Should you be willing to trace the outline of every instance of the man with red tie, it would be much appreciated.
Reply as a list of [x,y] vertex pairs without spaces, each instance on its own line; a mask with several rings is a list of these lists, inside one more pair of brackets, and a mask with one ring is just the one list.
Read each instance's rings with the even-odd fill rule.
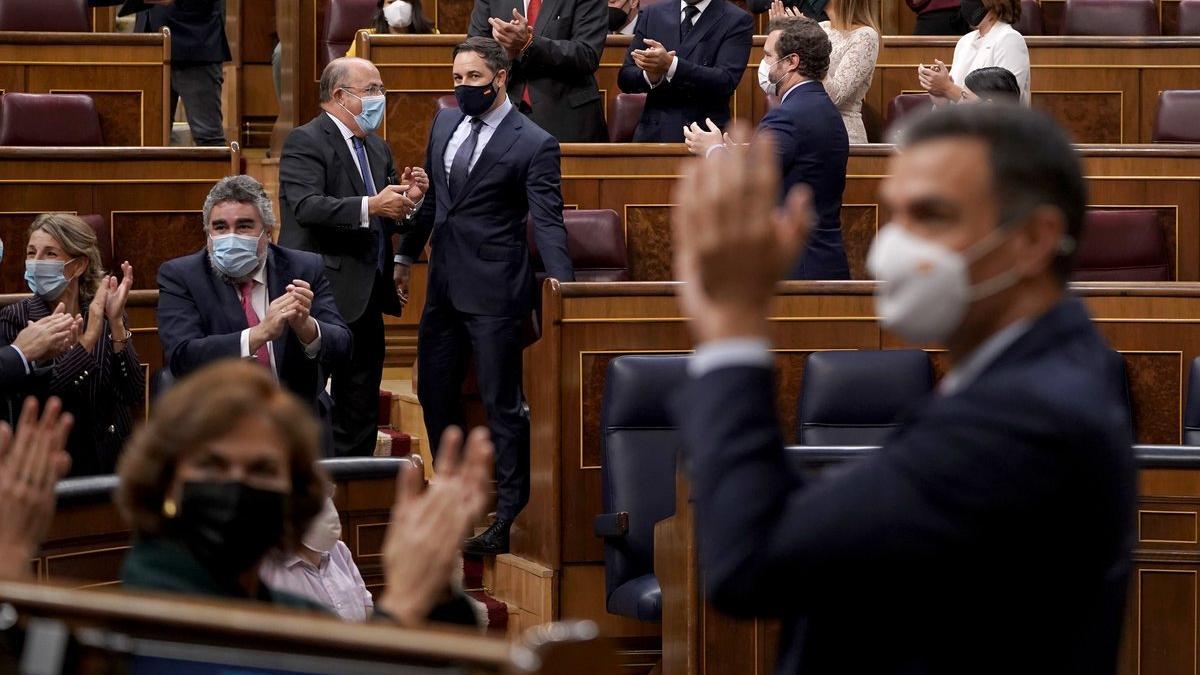
[[520,111],[560,142],[608,142],[608,136],[604,118],[602,98],[595,79],[608,28],[608,9],[605,3],[594,0],[476,0],[468,32],[470,36],[494,38],[505,49],[512,64],[507,87],[510,96]]
[[316,408],[319,394],[325,389],[320,366],[329,367],[350,359],[352,337],[336,306],[320,255],[281,247],[270,243],[276,223],[269,198],[257,180],[245,175],[224,178],[213,187],[204,204],[202,214],[207,242],[201,251],[163,263],[158,270],[159,299],[157,313],[158,331],[163,347],[165,367],[177,378],[221,358],[251,358],[272,372],[293,393]]

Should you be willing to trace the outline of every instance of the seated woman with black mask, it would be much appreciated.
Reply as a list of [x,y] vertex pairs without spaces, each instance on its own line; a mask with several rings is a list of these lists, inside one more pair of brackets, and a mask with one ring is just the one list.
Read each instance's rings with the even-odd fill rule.
[[[319,432],[308,408],[279,386],[266,369],[251,363],[232,360],[211,365],[180,382],[158,399],[151,420],[134,435],[120,463],[118,501],[135,534],[134,546],[125,560],[121,576],[125,587],[267,602],[300,608],[321,609],[315,601],[275,590],[260,581],[259,568],[271,549],[295,550],[327,499],[327,480],[317,465]],[[450,578],[458,564],[459,545],[484,508],[486,483],[490,475],[491,444],[485,431],[474,431],[459,462],[460,433],[452,429],[443,439],[437,482],[422,493],[419,472],[408,466],[398,478],[398,497],[384,545],[384,572],[388,587],[376,604],[375,616],[411,627],[431,620],[476,625],[475,615],[464,596],[450,593]]]

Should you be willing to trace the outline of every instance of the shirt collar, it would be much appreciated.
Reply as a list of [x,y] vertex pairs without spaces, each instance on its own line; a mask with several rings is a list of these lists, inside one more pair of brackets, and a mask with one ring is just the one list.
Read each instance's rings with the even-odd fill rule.
[[993,334],[943,377],[938,386],[938,393],[944,396],[952,395],[967,387],[972,382],[1009,347],[1030,329],[1032,322],[1028,319],[1022,319]]
[[498,127],[501,122],[511,109],[513,105],[510,98],[506,96],[503,102],[494,109],[478,117],[482,121],[485,126],[490,127],[494,129]]
[[[712,2],[712,0],[701,0],[701,2],[696,3],[695,6],[699,11],[702,14]],[[681,14],[688,4],[685,0],[681,0],[680,7]]]
[[266,286],[266,274],[267,260],[264,260],[263,264],[259,268],[252,277],[252,280],[259,285]]
[[810,82],[812,82],[815,80],[804,79],[790,88],[782,95],[778,104],[782,105],[786,98],[802,86]]
[[330,112],[326,111],[326,113],[329,117],[336,125],[342,133],[344,140],[348,141],[355,136],[354,132],[349,129],[345,124]]

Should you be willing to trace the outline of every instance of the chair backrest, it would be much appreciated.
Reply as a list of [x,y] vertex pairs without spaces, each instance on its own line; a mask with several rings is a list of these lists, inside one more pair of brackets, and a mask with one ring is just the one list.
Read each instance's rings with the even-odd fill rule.
[[1178,34],[1182,36],[1200,36],[1200,0],[1181,0],[1178,6]]
[[797,420],[797,440],[799,445],[882,445],[899,424],[903,414],[934,389],[933,373],[928,355],[920,350],[816,351],[808,356],[802,378]]
[[917,113],[931,110],[933,106],[933,99],[926,93],[902,93],[889,100],[885,135],[894,131],[905,117]]
[[615,143],[631,143],[645,105],[647,95],[643,93],[623,93],[616,96],[608,121],[609,141]]
[[615,358],[608,364],[601,417],[603,497],[605,513],[629,513],[627,535],[617,544],[605,542],[605,575],[606,597],[624,582],[653,572],[654,545],[653,526],[674,513],[676,457],[679,440],[667,403],[672,393],[686,378],[687,355],[628,355]]
[[[625,237],[620,217],[615,211],[609,209],[587,210],[564,209],[563,220],[567,235],[568,255],[573,265],[576,281],[587,282],[613,282],[631,280]],[[540,274],[546,272],[533,236],[533,228],[527,224],[527,239],[535,272]]]
[[378,10],[376,0],[330,0],[326,9],[325,22],[318,50],[318,73],[331,61],[345,55],[359,30],[370,28]]
[[1013,27],[1024,36],[1037,36],[1044,34],[1044,24],[1042,8],[1039,0],[1020,0],[1021,12],[1020,17]]
[[1124,210],[1089,210],[1086,214],[1072,277],[1078,281],[1171,281],[1171,276],[1166,237],[1155,209],[1128,209]]
[[[1152,137],[1153,143],[1200,143],[1200,124],[1196,124],[1200,117],[1200,89],[1190,90],[1166,90],[1159,92],[1156,114]],[[1198,11],[1198,23],[1200,23],[1200,9]],[[1195,5],[1200,5],[1200,0],[1195,0]],[[1196,33],[1200,36],[1200,30]]]
[[0,4],[0,31],[83,32],[91,32],[87,0],[2,0]]
[[104,145],[99,116],[92,98],[82,94],[33,94],[12,92],[0,96],[0,146],[97,146]]
[[444,95],[436,99],[435,105],[436,111],[447,110],[456,110],[459,108],[456,96],[452,94]]
[[1183,444],[1189,446],[1200,445],[1200,357],[1196,357],[1191,364],[1188,382],[1188,386],[1184,416]]
[[100,251],[101,263],[107,273],[120,276],[120,272],[113,264],[113,253],[110,229],[106,225],[103,216],[98,214],[81,214],[79,217],[90,226],[97,236],[97,244]]
[[1064,11],[1062,35],[1100,36],[1148,36],[1161,34],[1156,4],[1154,0],[1067,0]]

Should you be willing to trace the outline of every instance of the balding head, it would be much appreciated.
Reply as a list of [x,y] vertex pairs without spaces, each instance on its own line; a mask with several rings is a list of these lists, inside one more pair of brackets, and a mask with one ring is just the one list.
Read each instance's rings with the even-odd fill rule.
[[343,57],[332,60],[325,68],[320,79],[319,88],[320,102],[331,102],[335,91],[343,87],[357,87],[366,88],[373,84],[381,84],[379,72],[372,62],[365,59],[350,57]]

